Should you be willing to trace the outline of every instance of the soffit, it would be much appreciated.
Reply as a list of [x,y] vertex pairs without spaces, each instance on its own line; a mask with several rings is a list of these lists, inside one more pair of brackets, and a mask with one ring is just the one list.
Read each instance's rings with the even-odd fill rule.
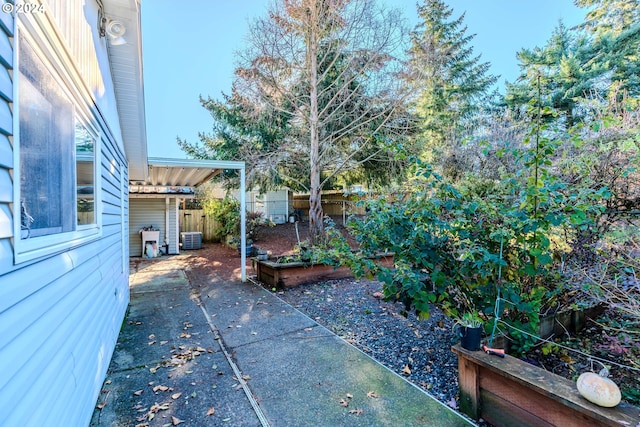
[[105,18],[122,21],[126,28],[126,32],[123,37],[127,44],[113,45],[109,43],[108,48],[110,64],[125,151],[129,165],[129,178],[137,180],[145,180],[148,168],[147,157],[146,122],[145,114],[142,51],[141,23],[140,18],[140,0],[103,0]]

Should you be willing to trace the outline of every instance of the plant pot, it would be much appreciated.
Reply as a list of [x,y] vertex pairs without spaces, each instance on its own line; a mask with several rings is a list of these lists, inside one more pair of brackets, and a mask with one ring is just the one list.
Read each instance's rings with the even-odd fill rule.
[[459,326],[459,333],[461,345],[465,350],[475,351],[480,350],[480,345],[482,336],[483,328],[481,327],[473,327]]
[[[254,250],[253,252],[253,247],[252,243],[247,243],[245,249],[245,254],[248,258],[249,257],[253,256]],[[241,255],[241,248],[239,244],[238,247],[238,254]]]

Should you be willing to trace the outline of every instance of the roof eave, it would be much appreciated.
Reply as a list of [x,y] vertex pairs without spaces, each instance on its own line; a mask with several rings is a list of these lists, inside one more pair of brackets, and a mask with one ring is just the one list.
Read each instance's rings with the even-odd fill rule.
[[122,21],[126,28],[124,38],[127,44],[117,45],[108,42],[109,58],[124,148],[129,165],[129,179],[143,180],[147,178],[148,170],[146,124],[144,92],[140,6],[140,0],[103,0],[105,18]]

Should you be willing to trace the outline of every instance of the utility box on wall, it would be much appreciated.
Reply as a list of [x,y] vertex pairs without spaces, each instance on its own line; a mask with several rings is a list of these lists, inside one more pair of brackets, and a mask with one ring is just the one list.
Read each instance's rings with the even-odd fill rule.
[[202,232],[182,232],[181,235],[182,249],[188,250],[193,249],[202,249]]

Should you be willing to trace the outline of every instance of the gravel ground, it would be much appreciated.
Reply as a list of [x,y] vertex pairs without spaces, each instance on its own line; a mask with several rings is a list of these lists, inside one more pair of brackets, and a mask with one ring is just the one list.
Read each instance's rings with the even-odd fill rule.
[[408,313],[407,318],[401,314],[404,308],[402,304],[386,302],[373,295],[382,290],[382,284],[376,281],[345,279],[303,285],[277,292],[278,296],[378,361],[428,392],[439,400],[453,408],[457,408],[458,390],[457,367],[457,359],[450,349],[455,340],[453,324],[438,308],[432,308],[430,319],[420,320],[413,313]]

